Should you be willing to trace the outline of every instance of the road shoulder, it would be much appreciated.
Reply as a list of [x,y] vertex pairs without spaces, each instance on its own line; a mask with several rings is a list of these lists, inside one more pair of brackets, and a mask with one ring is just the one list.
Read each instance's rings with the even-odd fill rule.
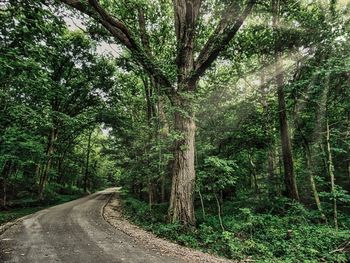
[[103,208],[102,213],[105,220],[114,227],[128,235],[137,243],[151,250],[160,255],[176,257],[186,262],[201,263],[231,263],[236,261],[234,261],[218,257],[193,249],[176,244],[164,239],[160,238],[153,234],[131,223],[123,216],[121,203],[118,191],[117,192],[111,196],[111,197]]

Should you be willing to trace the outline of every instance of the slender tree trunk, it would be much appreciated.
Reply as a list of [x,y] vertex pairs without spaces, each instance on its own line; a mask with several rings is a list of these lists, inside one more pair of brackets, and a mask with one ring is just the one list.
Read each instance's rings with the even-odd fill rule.
[[84,183],[84,192],[87,193],[88,187],[89,168],[90,153],[91,149],[91,139],[93,131],[93,129],[92,129],[89,134],[88,139],[87,151],[86,158],[85,166]]
[[[161,96],[158,100],[158,105],[157,105],[159,121],[160,123],[160,128],[159,126],[160,131],[159,134],[161,141],[163,141],[167,139],[169,135],[169,126],[164,109],[164,104],[163,99]],[[165,171],[165,170],[162,163],[163,163],[161,149],[161,147],[159,147],[159,162],[160,168],[159,166],[159,171],[161,174],[161,202],[165,202],[166,201],[166,197],[165,188],[167,171]]]
[[214,194],[215,197],[218,210],[218,215],[220,224],[222,231],[225,231],[222,220],[221,213],[221,205],[219,201],[219,199],[218,199],[216,194]]
[[[176,142],[174,156],[174,160],[172,182],[171,194],[169,210],[169,218],[171,222],[175,222],[179,221],[185,225],[195,225],[194,202],[195,172],[194,164],[195,140],[195,127],[194,113],[192,112],[185,114],[183,112],[175,111],[174,116],[175,121],[174,126],[175,130],[180,137]],[[181,109],[189,109],[188,101],[182,98],[177,97],[175,102],[177,107]]]
[[327,156],[328,154],[327,162],[328,172],[330,176],[331,186],[331,190],[333,201],[333,216],[335,228],[338,229],[337,207],[337,202],[335,192],[335,183],[334,168],[331,150],[330,137],[330,131],[328,119],[326,116],[326,130]]
[[312,157],[311,150],[309,144],[305,139],[304,141],[305,153],[307,170],[308,172],[310,184],[311,188],[317,208],[320,213],[321,217],[324,222],[327,222],[327,219],[323,211],[319,196],[317,189],[312,166]]
[[254,190],[255,194],[258,194],[259,189],[258,185],[257,178],[256,166],[250,153],[248,155],[250,164],[251,166],[251,188]]
[[199,195],[201,204],[202,212],[203,219],[205,219],[206,215],[205,214],[205,209],[204,204],[203,197],[200,190],[198,190]]
[[7,202],[7,179],[8,175],[10,172],[11,162],[7,160],[6,160],[3,167],[1,172],[2,194],[2,200],[1,204],[3,208],[6,208]]
[[281,139],[282,153],[284,168],[284,178],[286,190],[286,196],[290,198],[295,200],[299,200],[299,196],[296,181],[295,175],[293,169],[294,169],[292,151],[288,126],[288,123],[286,109],[284,89],[283,68],[281,57],[281,45],[280,41],[277,37],[279,20],[278,16],[279,12],[279,0],[273,0],[274,17],[273,18],[273,25],[275,37],[275,57],[276,77],[278,100],[279,119],[280,127],[280,133]]
[[39,193],[39,199],[43,199],[43,195],[46,184],[48,179],[48,175],[50,170],[53,156],[54,150],[54,143],[57,137],[57,130],[54,129],[56,128],[52,128],[50,133],[48,137],[48,144],[46,156],[47,158],[46,163],[41,176],[39,184],[39,190],[38,195]]
[[40,164],[36,164],[35,176],[36,180],[39,176],[40,178],[41,170],[41,165]]
[[57,181],[60,185],[63,181],[63,165],[65,160],[65,156],[66,154],[64,151],[59,158],[57,162]]
[[277,192],[279,181],[278,183],[276,172],[276,167],[275,154],[274,145],[268,149],[268,172],[269,192],[270,196],[275,196],[278,191]]
[[[274,157],[275,145],[272,127],[273,124],[270,112],[269,111],[269,107],[267,99],[268,92],[267,90],[265,76],[266,72],[262,71],[260,75],[260,88],[261,102],[263,109],[264,116],[264,120],[263,127],[265,136],[269,143],[268,147],[267,170],[268,192],[269,196],[275,196],[276,194],[275,188],[276,183],[275,172],[275,155]],[[266,66],[264,62],[264,56],[261,62],[264,66]]]
[[[145,148],[146,164],[148,167],[150,164],[149,153],[154,136],[154,130],[153,119],[155,112],[154,113],[153,100],[153,90],[155,83],[154,79],[151,76],[150,81],[150,82],[146,79],[143,80],[145,93],[146,101],[147,122],[148,126],[148,140],[147,144]],[[154,201],[154,189],[151,174],[148,174],[148,198],[149,208],[151,211]]]

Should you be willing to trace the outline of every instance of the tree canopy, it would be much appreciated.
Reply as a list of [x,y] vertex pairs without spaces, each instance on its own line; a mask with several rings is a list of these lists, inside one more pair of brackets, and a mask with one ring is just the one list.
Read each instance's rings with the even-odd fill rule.
[[[186,245],[242,260],[251,255],[255,259],[292,262],[307,261],[347,262],[349,258],[350,152],[350,5],[348,1],[266,1],[246,0],[234,1],[202,0],[124,0],[120,1],[94,0],[8,0],[1,4],[0,63],[0,174],[2,209],[11,209],[20,198],[27,197],[44,202],[60,194],[82,194],[117,185],[125,191],[125,209],[132,219],[161,235]],[[303,232],[309,233],[311,237],[302,239]]]

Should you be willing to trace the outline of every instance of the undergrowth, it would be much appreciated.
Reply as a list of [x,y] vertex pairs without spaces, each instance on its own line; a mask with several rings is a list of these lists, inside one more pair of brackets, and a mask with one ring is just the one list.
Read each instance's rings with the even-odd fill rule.
[[70,201],[74,200],[82,196],[77,194],[68,195],[58,194],[53,195],[48,198],[41,201],[33,198],[27,197],[15,200],[10,203],[6,210],[0,211],[0,225],[2,224],[33,213],[46,208],[50,206],[57,205]]
[[243,204],[248,202],[226,202],[223,206],[223,218],[224,232],[221,228],[218,216],[214,212],[214,206],[208,208],[208,212],[204,217],[200,210],[196,211],[197,221],[197,227],[190,229],[177,224],[167,224],[166,220],[167,210],[167,204],[158,204],[153,206],[151,212],[147,203],[139,200],[125,193],[122,196],[125,215],[130,218],[133,222],[147,230],[151,231],[157,235],[174,241],[179,244],[222,256],[232,259],[241,260],[251,258],[257,262],[350,262],[350,242],[349,219],[341,217],[342,225],[338,232],[330,225],[320,223],[318,216],[314,211],[309,210],[297,203],[289,203],[282,199],[276,200],[272,202],[260,201],[260,205],[254,204],[255,207],[259,207],[258,211],[247,205],[243,208]]

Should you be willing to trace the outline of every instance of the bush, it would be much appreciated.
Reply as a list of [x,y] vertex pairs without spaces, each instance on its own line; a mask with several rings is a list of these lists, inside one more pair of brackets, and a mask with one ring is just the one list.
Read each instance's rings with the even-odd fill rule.
[[[177,224],[166,224],[165,218],[167,205],[156,205],[150,210],[147,203],[126,195],[124,199],[124,211],[134,222],[159,236],[164,237],[186,246],[238,260],[243,260],[251,257],[258,262],[349,262],[350,256],[348,252],[350,248],[338,249],[350,241],[350,233],[347,228],[342,231],[335,231],[331,226],[315,223],[315,213],[308,210],[300,204],[281,200],[279,204],[283,203],[284,211],[272,211],[275,213],[258,213],[247,207],[234,210],[235,214],[228,214],[226,209],[222,218],[225,231],[221,229],[218,217],[210,214],[203,218],[196,229],[189,229]],[[196,212],[200,214],[201,210]]]

